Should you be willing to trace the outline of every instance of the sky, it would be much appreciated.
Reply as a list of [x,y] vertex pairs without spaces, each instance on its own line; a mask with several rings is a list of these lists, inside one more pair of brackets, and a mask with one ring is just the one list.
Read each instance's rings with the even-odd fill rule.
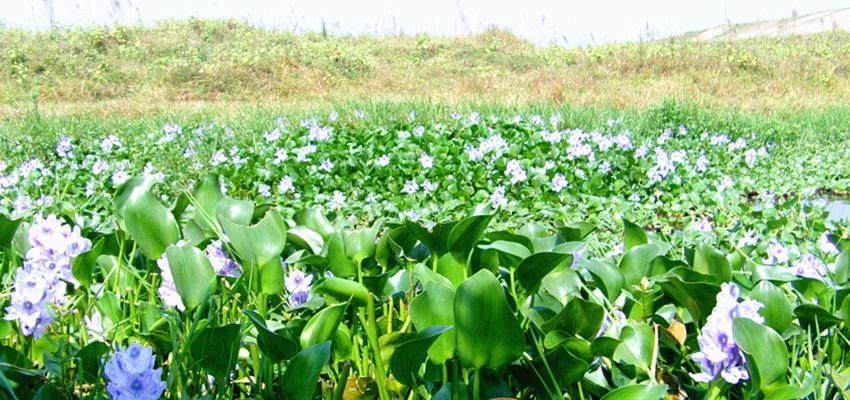
[[265,28],[299,32],[327,30],[331,35],[362,34],[383,35],[423,33],[442,36],[462,35],[481,31],[493,26],[508,30],[539,45],[581,46],[604,43],[655,39],[712,27],[730,22],[735,23],[790,17],[795,10],[799,15],[850,6],[848,0],[658,0],[636,1],[592,0],[525,0],[519,1],[497,0],[153,0],[0,0],[0,26],[43,30],[55,26],[83,26],[125,24],[151,24],[161,20],[195,17],[212,19],[234,18]]

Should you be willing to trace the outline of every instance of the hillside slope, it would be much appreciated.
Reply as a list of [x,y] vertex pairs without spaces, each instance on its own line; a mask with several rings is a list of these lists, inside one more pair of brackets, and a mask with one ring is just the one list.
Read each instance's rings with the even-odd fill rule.
[[723,25],[687,35],[691,39],[699,41],[722,40],[739,40],[766,37],[782,37],[796,35],[803,35],[823,33],[838,31],[850,31],[850,8],[825,11],[790,18],[742,24]]
[[374,37],[338,37],[316,34],[302,35],[257,29],[236,21],[195,21],[162,23],[151,28],[121,27],[114,29],[70,30],[38,33],[0,29],[0,117],[29,113],[34,109],[58,113],[146,114],[185,107],[281,103],[313,105],[351,101],[415,101],[445,104],[485,102],[513,105],[542,103],[611,107],[648,107],[670,98],[705,105],[767,111],[847,104],[850,90],[850,33],[834,32],[795,37],[703,42],[678,39],[574,49],[537,47],[504,31],[492,30],[474,36],[447,38],[420,36]]

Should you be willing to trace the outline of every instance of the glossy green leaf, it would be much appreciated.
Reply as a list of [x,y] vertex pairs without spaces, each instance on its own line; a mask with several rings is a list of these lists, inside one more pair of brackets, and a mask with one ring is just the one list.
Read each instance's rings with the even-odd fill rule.
[[345,254],[345,247],[342,232],[337,232],[329,238],[327,256],[330,269],[335,276],[343,278],[353,277],[357,276],[357,267]]
[[316,313],[307,323],[302,330],[300,337],[300,341],[301,347],[305,349],[311,346],[327,341],[331,340],[334,336],[348,308],[348,303],[342,303],[329,306]]
[[168,261],[178,294],[179,294],[186,309],[190,310],[205,302],[214,291],[217,283],[216,275],[209,261],[204,253],[195,247],[187,246],[180,247],[171,245],[166,251]]
[[308,208],[297,211],[293,217],[293,219],[297,225],[301,225],[306,227],[319,234],[324,240],[328,240],[335,231],[334,227],[320,210],[311,208]]
[[485,367],[495,369],[513,361],[521,355],[524,348],[524,337],[514,314],[510,311],[502,287],[490,271],[482,270],[460,284],[455,294],[454,303],[455,324],[457,339],[457,350],[461,361],[465,366],[477,368]]
[[778,381],[785,381],[788,362],[787,347],[782,337],[771,328],[746,318],[735,318],[733,322],[733,335],[736,342],[743,352],[747,354],[747,366],[754,387],[763,389]]
[[627,252],[634,247],[640,246],[648,243],[648,239],[646,234],[643,229],[628,220],[623,219],[624,231],[624,252]]
[[321,254],[324,246],[324,240],[318,233],[305,226],[296,226],[289,229],[287,233],[287,241],[300,248],[308,249],[310,251],[314,254]]
[[154,260],[158,259],[169,245],[176,243],[179,237],[179,232],[177,223],[170,211],[165,207],[150,193],[136,191],[127,200],[124,212],[124,220],[127,232],[138,245],[143,254],[149,259]]
[[589,235],[598,229],[595,225],[585,222],[580,221],[578,222],[574,222],[558,228],[557,229],[563,241],[567,242],[580,241],[584,240]]
[[125,208],[130,199],[141,193],[149,191],[157,181],[151,174],[139,177],[132,177],[129,179],[118,188],[113,198],[112,209],[115,216],[119,223],[123,223],[125,216]]
[[[720,286],[716,284],[693,279],[697,273],[687,274],[687,270],[679,267],[658,278],[657,282],[667,296],[675,300],[677,305],[684,306],[695,320],[701,323],[710,315],[716,303],[716,295],[720,290]],[[679,271],[683,273],[685,277],[679,275]],[[691,278],[694,281],[686,281]]]
[[334,298],[342,302],[351,300],[352,305],[359,307],[365,306],[368,300],[369,292],[367,288],[361,284],[352,280],[335,277],[330,277],[324,279],[316,284],[313,288],[313,292],[319,294],[323,294]]
[[292,358],[298,350],[298,344],[290,339],[270,330],[267,326],[265,321],[258,313],[248,310],[243,310],[257,330],[257,345],[265,356],[275,363]]
[[[423,284],[425,290],[412,300],[409,307],[410,317],[417,331],[422,332],[429,328],[437,326],[454,326],[454,308],[446,306],[454,303],[454,291],[451,286],[433,281]],[[432,363],[441,365],[454,356],[456,345],[455,332],[451,331],[442,335],[427,352]]]
[[89,287],[92,282],[92,275],[97,265],[97,259],[101,254],[103,246],[103,239],[101,238],[95,242],[92,248],[72,259],[71,264],[72,275],[83,287]]
[[217,221],[221,221],[222,219],[226,219],[240,225],[249,225],[253,216],[254,206],[254,202],[249,200],[239,200],[224,196],[216,203],[215,216]]
[[503,240],[500,240],[487,244],[477,246],[482,249],[493,249],[505,254],[522,259],[529,257],[532,253],[526,246],[521,243]]
[[331,354],[331,341],[325,341],[304,349],[295,356],[289,364],[286,369],[283,376],[283,390],[286,398],[296,400],[312,400],[315,392],[319,385],[318,378],[324,366],[329,362]]
[[785,332],[792,325],[793,314],[790,302],[783,291],[768,281],[761,281],[749,292],[749,297],[761,303],[765,306],[759,311],[761,315],[765,317],[765,324],[779,333]]
[[784,385],[777,388],[772,388],[763,400],[793,400],[804,399],[812,393],[812,388],[806,388],[794,385]]
[[102,342],[94,341],[77,351],[76,356],[79,360],[80,364],[80,370],[82,374],[83,381],[87,383],[94,383],[100,378],[101,374],[102,359],[109,353],[109,346]]
[[412,386],[416,384],[416,377],[420,375],[419,370],[425,359],[428,354],[429,349],[440,336],[448,330],[453,328],[450,326],[432,326],[423,330],[413,339],[405,342],[398,347],[393,354],[390,363],[390,368],[397,380],[405,385]]
[[223,217],[220,222],[232,246],[244,262],[256,266],[265,265],[281,254],[284,248],[286,240],[286,225],[279,213],[275,210],[269,210],[261,221],[252,226],[241,225]]
[[593,278],[594,282],[611,302],[615,301],[621,292],[625,282],[622,272],[617,268],[607,262],[591,260],[586,263],[586,268]]
[[716,249],[708,245],[699,246],[694,255],[694,260],[693,269],[700,273],[713,276],[722,282],[726,282],[731,281],[732,271],[730,264],[725,255]]
[[614,390],[602,397],[602,400],[663,400],[667,392],[667,385],[658,385],[640,384],[638,385],[629,385]]
[[832,314],[822,307],[814,304],[804,304],[794,308],[794,313],[800,322],[801,327],[805,330],[810,330],[814,333],[819,333],[842,322],[842,319]]
[[623,327],[620,338],[621,342],[614,352],[613,360],[634,366],[648,372],[652,361],[652,356],[654,345],[654,333],[652,329],[648,324],[633,322]]
[[20,220],[12,220],[3,215],[0,215],[0,247],[8,247],[11,245],[15,232],[22,221]]
[[516,270],[516,278],[523,287],[530,291],[535,290],[545,276],[559,266],[564,265],[569,265],[572,261],[572,255],[552,252],[540,252],[532,255],[524,259],[518,266]]
[[487,226],[494,216],[491,213],[486,215],[476,215],[465,218],[454,225],[449,234],[447,239],[448,251],[453,254],[456,259],[464,263],[470,253],[480,239]]
[[374,256],[376,247],[377,226],[370,228],[364,228],[348,231],[344,231],[342,235],[345,251],[345,256],[350,259],[356,264],[367,258]]
[[562,331],[571,336],[577,335],[589,340],[595,337],[601,326],[604,316],[604,310],[599,304],[576,297],[566,304],[556,317],[546,322],[542,327],[544,332],[554,331],[555,330]]
[[654,243],[650,244],[643,244],[634,246],[625,252],[620,262],[619,267],[623,274],[624,278],[625,287],[628,288],[638,284],[643,277],[651,278],[652,264],[653,259],[662,254],[660,248]]
[[205,328],[195,337],[190,346],[190,354],[193,360],[205,370],[209,374],[215,377],[217,381],[225,381],[234,367],[237,360],[241,339],[241,326],[238,324],[231,324],[220,327],[212,328],[209,327]]

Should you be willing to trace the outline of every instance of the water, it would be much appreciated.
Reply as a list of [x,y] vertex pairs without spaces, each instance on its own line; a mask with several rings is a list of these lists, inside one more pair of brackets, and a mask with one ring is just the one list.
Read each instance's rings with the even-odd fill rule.
[[850,219],[850,204],[847,200],[831,198],[822,198],[813,201],[814,204],[825,209],[829,214],[826,220],[833,221],[845,221]]
[[262,28],[286,30],[298,33],[324,30],[332,34],[358,34],[387,35],[424,33],[443,36],[464,35],[497,26],[540,45],[552,44],[574,46],[617,41],[631,41],[660,38],[724,24],[789,17],[794,13],[803,14],[846,6],[846,0],[752,0],[744,1],[722,0],[656,0],[634,1],[610,0],[581,1],[555,0],[528,0],[521,2],[478,0],[359,0],[178,0],[0,0],[0,26],[44,30],[54,27],[78,27],[123,24],[150,24],[167,19],[184,19],[192,17],[211,19],[228,18],[242,20]]

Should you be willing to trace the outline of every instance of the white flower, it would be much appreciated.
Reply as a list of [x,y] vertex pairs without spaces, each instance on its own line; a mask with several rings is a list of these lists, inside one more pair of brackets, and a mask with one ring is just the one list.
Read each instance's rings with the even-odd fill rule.
[[840,253],[840,250],[830,241],[829,236],[829,232],[825,232],[821,234],[817,243],[819,249],[827,254],[836,255]]
[[214,166],[217,166],[227,161],[227,157],[224,152],[220,151],[217,151],[213,156],[210,163]]
[[338,191],[334,191],[331,199],[328,204],[329,207],[333,209],[338,209],[345,205],[346,197],[343,193],[337,190]]
[[422,184],[421,186],[424,191],[428,193],[432,192],[437,189],[437,185],[426,179]]
[[261,196],[266,197],[271,197],[271,188],[268,184],[260,183],[258,187],[258,192]]
[[120,169],[115,171],[114,171],[111,177],[111,180],[114,186],[119,186],[125,183],[131,177],[124,170]]
[[758,242],[758,238],[755,230],[749,229],[744,233],[744,235],[738,242],[737,247],[755,246]]
[[507,205],[507,199],[505,196],[505,189],[502,185],[495,188],[490,197],[490,200],[494,207],[502,207]]
[[789,262],[789,250],[773,238],[769,244],[767,250],[767,254],[768,256],[766,260],[767,264],[783,264]]
[[696,166],[697,171],[702,172],[706,172],[708,168],[709,163],[709,159],[704,155],[702,155],[697,159]]
[[513,184],[527,180],[527,175],[525,171],[521,166],[520,162],[515,159],[511,159],[508,163],[505,170],[505,175],[510,176],[510,183]]
[[735,183],[734,179],[729,176],[724,176],[724,177],[718,184],[718,192],[722,192],[726,190],[728,188],[732,187]]
[[428,154],[423,152],[419,157],[419,161],[421,165],[424,169],[428,169],[432,168],[433,164],[433,160],[432,159]]
[[553,178],[551,183],[552,187],[552,191],[559,193],[568,186],[568,182],[563,174],[557,173]]
[[409,195],[414,193],[418,191],[419,187],[419,186],[415,180],[407,180],[405,184],[403,190],[402,188],[402,192]]
[[609,172],[611,168],[611,163],[606,160],[607,161],[603,161],[599,166],[599,171],[604,174],[608,173]]
[[334,167],[334,163],[328,159],[327,158],[322,160],[319,169],[325,171],[330,172]]
[[281,137],[281,133],[279,129],[276,128],[270,132],[265,133],[264,136],[265,141],[270,143],[273,142],[277,141]]
[[702,218],[697,220],[692,223],[692,229],[699,232],[709,233],[713,231],[714,227],[708,218]]
[[384,167],[388,165],[390,161],[390,157],[387,155],[382,155],[382,156],[378,158],[375,162],[376,165],[380,167]]
[[275,159],[274,157],[273,162],[276,166],[280,164],[284,161],[288,159],[288,154],[286,150],[287,149],[282,148],[275,150]]
[[281,194],[285,194],[289,192],[294,190],[294,185],[292,179],[287,175],[286,174],[280,181],[278,185],[278,192]]

